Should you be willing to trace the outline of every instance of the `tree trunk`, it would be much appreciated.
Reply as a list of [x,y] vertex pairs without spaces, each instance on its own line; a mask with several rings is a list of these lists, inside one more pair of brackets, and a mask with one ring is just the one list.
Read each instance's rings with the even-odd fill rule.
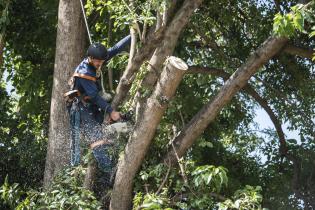
[[63,99],[63,95],[68,89],[67,81],[68,81],[75,68],[80,62],[84,55],[86,40],[86,34],[79,1],[67,0],[60,0],[59,5],[57,35],[55,60],[52,95],[50,111],[49,132],[48,146],[45,169],[44,180],[44,186],[47,187],[51,182],[55,174],[60,171],[63,167],[69,163],[70,138],[69,131],[69,117],[67,113],[65,103]]
[[93,188],[95,180],[97,169],[97,164],[95,160],[94,159],[93,155],[91,155],[88,165],[88,166],[84,181],[83,186],[87,189],[91,191],[93,191]]
[[154,136],[157,127],[166,109],[170,99],[172,98],[175,93],[176,89],[180,82],[188,67],[182,60],[174,57],[170,57],[162,73],[159,81],[152,95],[147,101],[143,116],[136,124],[133,134],[131,136],[125,149],[124,155],[119,159],[118,168],[111,200],[110,209],[113,210],[124,210],[129,209],[132,199],[132,192],[133,180],[143,161],[150,144]]
[[[181,158],[187,150],[191,147],[198,137],[215,118],[226,104],[230,101],[237,92],[246,85],[251,76],[258,71],[260,67],[264,64],[284,47],[288,40],[285,38],[279,38],[269,37],[262,45],[262,46],[253,53],[248,59],[230,78],[223,86],[219,92],[214,98],[214,99],[204,106],[183,129],[174,141],[177,155]],[[174,164],[177,161],[175,153],[171,147],[164,160],[168,163]]]

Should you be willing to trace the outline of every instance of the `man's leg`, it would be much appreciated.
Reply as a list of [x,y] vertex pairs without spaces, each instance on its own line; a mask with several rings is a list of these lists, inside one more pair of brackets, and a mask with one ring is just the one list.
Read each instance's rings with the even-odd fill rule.
[[104,172],[110,172],[112,167],[112,161],[109,154],[109,150],[108,152],[110,145],[106,142],[108,141],[100,140],[102,141],[98,141],[90,145],[90,147],[92,150],[92,152],[98,164],[98,167]]
[[108,142],[104,139],[107,139],[102,125],[99,124],[95,119],[93,115],[93,113],[88,107],[82,106],[82,111],[81,109],[82,117],[82,134],[84,135],[86,143],[88,143],[97,162],[99,169],[100,169],[105,172],[109,171],[111,167],[111,159],[108,152],[108,146],[109,148]]

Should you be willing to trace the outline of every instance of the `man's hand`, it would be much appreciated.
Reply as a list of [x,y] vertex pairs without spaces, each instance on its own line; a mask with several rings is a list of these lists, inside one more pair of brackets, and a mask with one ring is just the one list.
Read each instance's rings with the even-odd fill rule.
[[115,121],[119,120],[121,116],[120,117],[120,112],[112,111],[110,114],[110,118],[114,121]]

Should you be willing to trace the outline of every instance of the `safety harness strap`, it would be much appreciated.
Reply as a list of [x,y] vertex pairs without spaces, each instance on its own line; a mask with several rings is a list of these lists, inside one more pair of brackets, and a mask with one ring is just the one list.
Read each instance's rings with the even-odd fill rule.
[[97,78],[96,80],[96,77],[90,76],[88,75],[75,72],[73,75],[73,77],[78,77],[82,78],[96,82]]

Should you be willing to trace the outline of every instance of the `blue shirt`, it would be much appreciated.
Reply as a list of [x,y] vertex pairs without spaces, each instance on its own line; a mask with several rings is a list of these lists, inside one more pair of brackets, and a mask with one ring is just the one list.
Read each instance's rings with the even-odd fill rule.
[[[100,90],[96,82],[86,79],[78,77],[76,77],[75,82],[75,89],[78,89],[81,93],[86,95],[90,97],[90,101],[94,104],[108,113],[111,113],[113,110],[108,102],[98,94],[99,90]],[[125,46],[129,45],[131,41],[131,37],[132,36],[128,35],[117,43],[112,47],[108,49],[108,57],[106,61],[104,62],[107,62],[113,57],[119,53],[123,50]],[[76,67],[75,72],[86,75],[94,77],[96,77],[96,68],[88,63],[88,58],[86,58]]]

